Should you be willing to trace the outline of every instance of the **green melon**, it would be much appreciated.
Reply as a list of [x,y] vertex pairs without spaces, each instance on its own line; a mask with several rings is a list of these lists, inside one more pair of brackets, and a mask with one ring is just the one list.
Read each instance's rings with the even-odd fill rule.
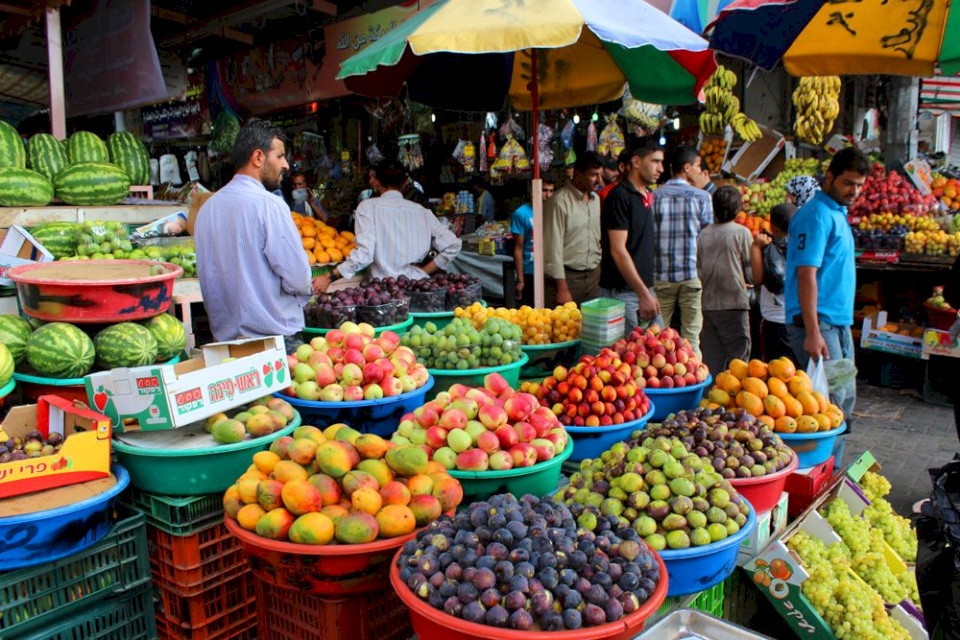
[[98,363],[107,369],[144,366],[154,363],[157,358],[157,342],[149,330],[139,324],[128,322],[112,325],[100,331],[94,338],[94,344]]
[[9,382],[13,375],[15,363],[12,355],[8,348],[4,345],[0,343],[0,387],[4,386]]
[[68,165],[68,155],[62,143],[49,134],[39,133],[31,136],[27,149],[28,167],[44,175],[52,181],[59,172]]
[[24,359],[26,355],[26,346],[33,329],[27,320],[17,315],[9,314],[4,315],[0,315],[0,344],[5,345],[10,352],[16,365],[19,365]]
[[57,197],[68,204],[79,206],[113,205],[118,203],[129,194],[130,180],[125,171],[115,165],[104,162],[87,162],[72,165],[62,170],[55,179],[54,186]]
[[76,255],[78,243],[76,237],[79,223],[65,222],[54,222],[39,225],[30,229],[30,234],[58,259]]
[[26,167],[26,151],[22,139],[16,129],[7,122],[0,120],[0,167],[13,167],[22,169]]
[[186,334],[183,324],[173,316],[166,312],[143,322],[156,341],[158,346],[157,353],[157,361],[162,362],[168,361],[183,352],[186,347]]
[[26,358],[31,367],[40,375],[60,379],[69,379],[82,377],[88,373],[95,360],[95,351],[93,342],[87,334],[72,324],[60,322],[53,322],[42,326],[32,333],[27,341],[26,350]]
[[68,138],[67,145],[68,160],[71,165],[80,163],[95,162],[109,162],[109,154],[106,143],[95,134],[87,131],[77,131]]
[[149,155],[143,142],[136,136],[129,132],[115,132],[109,136],[107,144],[111,162],[125,171],[128,175],[133,185],[149,185],[150,175]]
[[0,205],[9,207],[18,206],[45,206],[50,203],[54,194],[53,185],[47,177],[33,170],[14,167],[0,167]]

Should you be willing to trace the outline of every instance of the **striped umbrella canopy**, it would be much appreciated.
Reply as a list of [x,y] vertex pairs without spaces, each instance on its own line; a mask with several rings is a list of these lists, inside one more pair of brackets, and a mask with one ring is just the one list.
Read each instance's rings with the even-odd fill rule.
[[697,33],[702,33],[722,9],[728,5],[734,0],[675,0],[669,11],[670,16],[691,30]]
[[781,61],[789,73],[796,76],[884,74],[929,77],[939,68],[944,75],[951,75],[960,71],[960,18],[948,0],[735,0],[722,9],[709,27],[711,47],[717,51],[746,60],[770,71]]

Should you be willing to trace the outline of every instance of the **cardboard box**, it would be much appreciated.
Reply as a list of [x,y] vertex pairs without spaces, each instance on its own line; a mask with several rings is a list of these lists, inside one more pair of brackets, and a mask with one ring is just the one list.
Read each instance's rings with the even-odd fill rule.
[[16,266],[41,262],[52,262],[56,258],[47,250],[21,226],[15,225],[0,231],[0,285],[13,286],[13,282],[5,276],[7,270]]
[[802,513],[807,507],[824,493],[828,487],[835,470],[835,459],[832,455],[827,461],[816,466],[797,470],[786,478],[785,490],[790,496],[788,507],[788,515],[795,518]]
[[[922,334],[913,335],[917,333],[919,327],[903,323],[888,323],[886,311],[878,311],[877,313],[865,316],[861,335],[860,344],[862,348],[885,352],[915,358],[922,358],[923,352],[923,345]],[[900,332],[909,332],[910,336]]]
[[789,496],[787,492],[782,492],[779,500],[773,508],[765,512],[757,514],[757,525],[742,543],[738,553],[737,565],[743,567],[751,560],[767,545],[769,541],[777,537],[786,527],[788,516],[788,504]]
[[[721,136],[715,135],[705,136],[701,131],[698,136],[697,149],[700,149],[705,138],[709,138],[714,139],[722,137],[725,143],[725,150],[719,166],[721,170],[724,168],[728,161],[733,144],[733,138],[734,134],[731,126],[727,125],[724,129],[724,134]],[[719,172],[711,174],[712,175],[719,175]],[[703,168],[707,168],[705,164]]]
[[921,194],[928,195],[932,193],[932,183],[933,179],[931,167],[927,161],[919,158],[914,158],[904,165],[904,169],[913,184]]
[[202,355],[174,365],[153,365],[136,368],[119,368],[85,376],[85,386],[90,404],[111,418],[118,432],[139,430],[150,431],[181,427],[278,392],[290,386],[286,354],[283,339],[277,336],[216,343],[204,346],[201,351]]
[[743,180],[750,182],[758,178],[770,162],[780,153],[784,150],[786,141],[784,136],[774,130],[760,126],[763,137],[754,142],[743,144],[734,156],[723,164],[723,170],[734,175]]
[[32,431],[38,431],[46,438],[53,433],[59,433],[64,438],[62,448],[54,454],[0,464],[0,499],[104,478],[110,475],[111,444],[111,422],[108,417],[56,396],[39,396],[37,405],[24,405],[11,408],[0,427],[10,438],[18,437],[23,438]]
[[925,328],[922,339],[923,349],[922,355],[923,359],[928,359],[932,355],[960,358],[960,340],[955,340],[950,336],[949,332],[930,328]]

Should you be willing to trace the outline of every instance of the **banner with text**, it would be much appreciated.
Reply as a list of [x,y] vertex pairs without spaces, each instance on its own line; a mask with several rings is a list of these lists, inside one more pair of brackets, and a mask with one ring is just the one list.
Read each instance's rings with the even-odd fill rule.
[[142,108],[141,115],[144,125],[144,133],[147,138],[154,140],[180,139],[197,137],[203,134],[203,123],[210,120],[208,102],[206,98],[204,75],[201,70],[192,70],[187,76],[184,98]]

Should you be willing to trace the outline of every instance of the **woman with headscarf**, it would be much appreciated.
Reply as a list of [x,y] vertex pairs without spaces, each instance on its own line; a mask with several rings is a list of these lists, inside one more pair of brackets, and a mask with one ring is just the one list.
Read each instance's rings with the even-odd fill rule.
[[814,195],[818,191],[821,189],[819,181],[815,178],[810,176],[798,176],[793,178],[784,186],[787,193],[787,202],[794,205],[798,210],[804,206]]

